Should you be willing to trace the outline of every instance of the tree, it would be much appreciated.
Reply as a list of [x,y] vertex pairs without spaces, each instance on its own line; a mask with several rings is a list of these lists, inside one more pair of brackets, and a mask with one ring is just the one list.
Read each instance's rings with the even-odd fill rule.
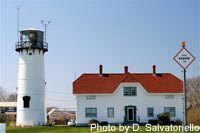
[[187,108],[188,112],[187,111],[188,115],[188,122],[190,123],[199,125],[200,121],[200,114],[199,116],[200,108],[200,77],[195,77],[197,78],[192,78],[187,80],[187,106],[188,104]]
[[0,102],[5,102],[7,99],[8,95],[6,91],[1,87],[0,88]]
[[14,102],[17,101],[17,94],[14,92],[12,93],[8,96],[6,101],[10,102]]
[[191,107],[199,107],[200,105],[200,77],[196,77],[198,78],[192,78],[187,80],[187,92],[188,102]]
[[17,96],[16,92],[14,92],[10,93],[5,90],[1,87],[0,88],[0,102],[13,102],[17,101]]

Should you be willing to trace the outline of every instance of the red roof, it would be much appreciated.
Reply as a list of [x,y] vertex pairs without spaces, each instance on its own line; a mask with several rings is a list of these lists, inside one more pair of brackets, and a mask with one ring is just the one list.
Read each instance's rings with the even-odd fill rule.
[[128,74],[102,74],[104,75],[96,74],[85,74],[81,75],[78,79],[73,82],[73,93],[76,94],[107,94],[112,93],[116,90],[120,83],[133,83],[137,82],[141,84],[148,93],[182,93],[183,91],[183,85],[182,81],[172,74],[168,73],[163,73],[161,74],[157,73],[156,76],[151,73],[140,74],[136,74],[130,73]]

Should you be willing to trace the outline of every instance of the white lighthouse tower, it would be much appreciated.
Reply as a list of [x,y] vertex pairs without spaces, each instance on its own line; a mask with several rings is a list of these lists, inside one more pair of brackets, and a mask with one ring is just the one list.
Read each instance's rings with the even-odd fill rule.
[[48,44],[45,42],[43,42],[44,38],[44,32],[33,28],[29,28],[24,30],[20,31],[20,41],[16,43],[16,50],[19,54],[19,64],[18,85],[17,110],[17,120],[16,125],[19,126],[30,126],[45,125],[47,120],[46,116],[45,97],[45,83],[44,62],[44,53],[48,51]]

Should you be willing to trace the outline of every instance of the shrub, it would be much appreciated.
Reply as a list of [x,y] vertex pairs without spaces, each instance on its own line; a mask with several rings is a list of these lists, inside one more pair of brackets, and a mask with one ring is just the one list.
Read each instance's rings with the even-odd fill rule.
[[88,122],[89,127],[91,124],[99,124],[100,122],[94,119],[90,120]]
[[158,120],[156,119],[149,119],[149,124],[153,125],[157,125],[158,124]]
[[53,126],[53,124],[51,123],[49,123],[45,126]]
[[180,120],[178,118],[175,122],[175,125],[182,125],[184,123]]
[[10,122],[9,125],[9,127],[15,127],[16,126],[16,122]]
[[159,114],[157,115],[159,123],[159,124],[164,125],[170,125],[170,120],[169,113],[164,112],[164,113]]
[[192,108],[193,109],[188,110],[187,114],[188,114],[187,118],[188,116],[188,123],[191,123],[195,125],[199,125],[200,121],[200,112],[199,114],[200,110],[200,106],[196,106]]
[[54,122],[54,125],[66,125],[66,124],[65,120],[61,120],[63,119],[59,120],[54,120],[55,124]]
[[108,122],[106,121],[102,121],[100,125],[103,126],[107,126],[108,124]]
[[0,114],[0,122],[6,122],[6,115],[4,114]]
[[169,124],[167,125],[175,125],[175,121],[169,121]]

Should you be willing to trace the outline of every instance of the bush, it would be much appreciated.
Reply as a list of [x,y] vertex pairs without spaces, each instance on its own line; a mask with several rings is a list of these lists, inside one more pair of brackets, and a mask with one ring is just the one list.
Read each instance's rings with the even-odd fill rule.
[[65,125],[65,123],[66,125],[65,120],[54,120],[54,125]]
[[175,121],[169,121],[169,125],[175,125]]
[[94,119],[90,120],[88,122],[89,127],[91,124],[99,124],[100,122]]
[[4,122],[2,123],[6,122],[6,115],[4,114],[0,114],[0,122]]
[[53,124],[49,122],[47,122],[45,126],[52,126]]
[[16,126],[16,122],[10,122],[9,125],[9,127],[15,127]]
[[164,125],[170,125],[170,120],[169,113],[164,112],[164,113],[159,114],[157,115],[159,123],[159,124]]
[[153,125],[157,125],[158,124],[158,120],[156,119],[149,119],[149,124]]
[[199,125],[200,123],[200,113],[199,115],[200,110],[200,106],[196,106],[192,108],[193,109],[188,110],[187,114],[188,114],[187,118],[188,116],[188,123],[191,123],[195,125]]
[[108,124],[108,122],[106,121],[102,121],[100,125],[103,126],[107,126]]
[[175,122],[175,125],[182,125],[184,123],[180,120],[178,118]]

